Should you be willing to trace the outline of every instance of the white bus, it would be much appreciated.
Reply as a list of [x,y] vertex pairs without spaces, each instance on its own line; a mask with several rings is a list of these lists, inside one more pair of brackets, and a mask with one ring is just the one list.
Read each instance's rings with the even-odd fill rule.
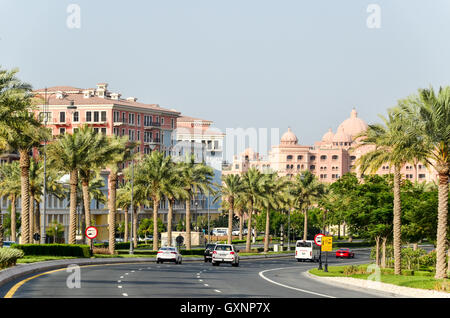
[[219,227],[217,228],[213,228],[212,233],[212,235],[217,236],[227,236],[228,234],[228,228],[223,227]]
[[315,262],[319,262],[320,252],[320,247],[315,244],[314,241],[307,240],[307,241],[300,240],[296,242],[295,258],[296,258],[298,262],[307,260]]

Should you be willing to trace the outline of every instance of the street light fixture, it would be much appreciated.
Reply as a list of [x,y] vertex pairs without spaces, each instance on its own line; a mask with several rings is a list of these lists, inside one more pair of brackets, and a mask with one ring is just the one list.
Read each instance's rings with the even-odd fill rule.
[[132,158],[131,163],[132,169],[131,188],[131,221],[130,240],[130,245],[129,254],[132,255],[134,254],[133,238],[134,238],[133,234],[136,235],[136,233],[133,233],[134,225],[134,210],[133,206],[134,178],[134,158]]

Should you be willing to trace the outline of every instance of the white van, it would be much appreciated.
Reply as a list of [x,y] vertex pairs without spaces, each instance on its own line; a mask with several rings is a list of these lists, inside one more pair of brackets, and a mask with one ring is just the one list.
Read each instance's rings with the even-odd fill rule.
[[228,234],[228,228],[223,227],[221,228],[213,228],[212,233],[212,235],[217,236],[227,236]]
[[298,262],[307,260],[315,262],[319,262],[320,252],[320,247],[315,244],[311,239],[311,241],[307,240],[307,241],[300,240],[296,242],[295,258],[296,258]]

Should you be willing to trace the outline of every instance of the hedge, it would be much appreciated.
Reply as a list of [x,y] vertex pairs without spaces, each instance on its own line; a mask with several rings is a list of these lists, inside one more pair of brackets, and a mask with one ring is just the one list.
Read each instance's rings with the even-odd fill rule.
[[90,247],[87,245],[80,245],[58,244],[45,244],[41,245],[33,244],[14,244],[10,247],[22,250],[25,255],[35,255],[58,256],[66,256],[87,258],[91,256],[90,253]]
[[333,247],[339,248],[344,247],[350,247],[354,248],[359,247],[367,247],[372,246],[376,243],[368,242],[333,242]]
[[24,256],[24,252],[21,250],[14,248],[0,248],[0,269],[6,268],[9,267],[16,265],[16,260]]
[[[129,249],[130,247],[130,243],[128,242],[116,242],[115,247],[117,249]],[[93,245],[96,247],[103,248],[105,248],[109,247],[109,243],[97,243]],[[151,246],[150,244],[138,244],[138,248],[152,247]]]

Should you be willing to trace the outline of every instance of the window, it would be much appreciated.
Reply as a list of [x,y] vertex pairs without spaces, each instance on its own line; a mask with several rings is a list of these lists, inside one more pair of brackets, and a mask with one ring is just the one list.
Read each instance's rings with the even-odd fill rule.
[[134,125],[135,123],[135,114],[129,113],[129,123],[130,125]]
[[65,112],[60,112],[59,117],[60,120],[58,121],[61,123],[65,123]]
[[121,136],[125,136],[125,130],[123,127]]
[[59,131],[60,136],[61,135],[65,134],[66,130],[65,128],[60,128]]
[[107,131],[107,129],[105,128],[101,128],[101,131],[103,135],[106,135]]
[[356,156],[351,156],[350,158],[352,161],[356,159]]
[[219,149],[219,141],[214,141],[214,149]]
[[119,136],[119,129],[117,128],[113,128],[113,131],[114,135]]
[[322,160],[326,160],[327,158],[327,156],[325,155],[323,155],[319,158]]
[[40,112],[39,115],[39,119],[41,122],[45,122],[46,119],[48,123],[49,122],[50,122],[52,118],[52,113],[50,112]]
[[332,160],[337,160],[338,158],[338,156],[337,155],[333,155],[332,158]]
[[288,162],[289,161],[293,159],[293,156],[292,155],[288,155],[287,158]]
[[107,113],[106,111],[102,111],[101,114],[101,120],[102,122],[106,122],[107,120]]
[[137,141],[140,141],[140,130],[138,130],[137,133]]
[[75,133],[79,131],[79,129],[80,128],[76,127],[74,128],[73,129],[73,133]]
[[99,122],[100,117],[99,119],[99,113],[100,112],[96,111],[94,113],[94,122]]
[[171,119],[171,126],[173,130],[175,127],[175,123],[174,119]]
[[310,155],[310,160],[312,161],[316,160],[316,156],[312,155],[311,157]]
[[99,131],[99,128],[95,128],[93,129],[95,134],[96,132],[98,135]]
[[79,122],[79,112],[77,111],[76,110],[73,114],[73,122]]
[[122,122],[125,123],[126,123],[126,114],[124,111],[122,114]]
[[421,179],[425,178],[426,175],[424,174],[419,174],[419,179]]
[[300,154],[297,158],[297,160],[302,160],[303,158],[302,154],[301,156]]
[[92,112],[88,111],[86,113],[86,122],[91,122],[92,120]]
[[161,121],[161,125],[164,125],[164,118],[162,116]]
[[315,170],[315,165],[311,165],[310,168],[310,170]]
[[140,119],[141,117],[139,113],[137,116],[137,125],[140,126]]
[[120,112],[118,111],[114,111],[113,118],[114,116],[114,122],[120,122]]

